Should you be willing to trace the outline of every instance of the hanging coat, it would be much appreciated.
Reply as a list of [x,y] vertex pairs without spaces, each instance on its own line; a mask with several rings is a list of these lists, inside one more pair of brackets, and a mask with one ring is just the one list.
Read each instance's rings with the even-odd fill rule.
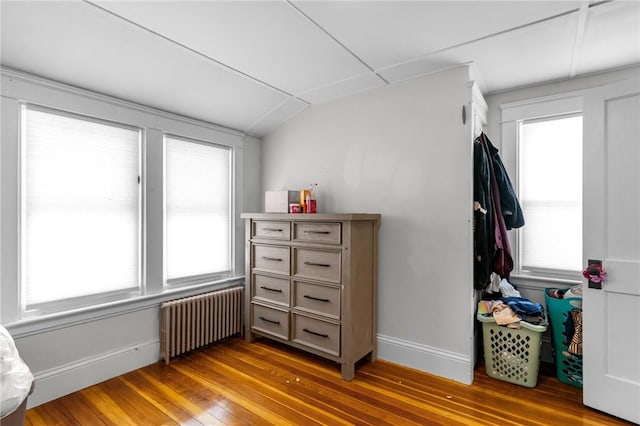
[[494,272],[502,278],[508,278],[513,268],[513,264],[507,230],[524,226],[524,216],[511,182],[495,147],[491,143],[487,136],[483,132],[476,140],[474,146],[474,205],[482,207],[474,209],[474,287],[478,289],[484,289],[491,279],[491,273]]
[[495,251],[494,221],[491,197],[491,190],[489,170],[489,158],[482,144],[477,141],[474,145],[474,242],[474,288],[479,289],[484,289],[491,280],[491,275],[493,271],[492,261]]
[[498,187],[500,198],[501,211],[505,224],[507,230],[518,228],[524,226],[524,216],[515,191],[504,166],[498,153],[498,149],[493,145],[486,135],[482,133],[479,138],[482,138],[486,144],[493,167],[494,174]]

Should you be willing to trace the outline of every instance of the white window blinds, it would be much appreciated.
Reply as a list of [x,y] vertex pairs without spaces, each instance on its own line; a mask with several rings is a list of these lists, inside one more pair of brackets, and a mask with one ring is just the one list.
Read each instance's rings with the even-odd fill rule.
[[140,285],[140,187],[139,183],[141,135],[139,130],[46,110],[23,107],[22,140],[22,200],[21,275],[23,303],[27,307],[41,303],[124,290],[137,290]]
[[560,116],[521,122],[519,138],[519,194],[527,224],[520,230],[520,264],[522,270],[551,270],[572,272],[581,270],[582,258],[582,118],[580,115]]
[[169,136],[165,136],[165,218],[166,240],[166,275],[168,281],[182,278],[207,276],[231,272],[231,150],[227,147]]

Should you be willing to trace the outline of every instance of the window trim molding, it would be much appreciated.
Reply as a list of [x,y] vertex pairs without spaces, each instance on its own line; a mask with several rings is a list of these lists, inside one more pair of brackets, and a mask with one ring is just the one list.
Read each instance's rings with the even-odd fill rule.
[[[236,275],[236,247],[238,243],[237,238],[234,237],[234,231],[236,227],[236,216],[237,212],[236,199],[236,174],[235,169],[236,159],[235,154],[236,150],[232,147],[210,141],[188,137],[167,132],[163,132],[162,140],[163,162],[162,160],[163,180],[163,201],[162,211],[163,233],[163,268],[162,275],[164,288],[172,287],[185,286],[192,284],[196,284]],[[229,155],[229,226],[228,230],[231,240],[228,248],[229,264],[230,268],[228,270],[212,273],[168,279],[167,270],[167,238],[166,225],[167,221],[166,202],[166,147],[168,138],[176,139],[180,141],[216,147],[227,150]]]
[[[519,193],[519,171],[520,123],[541,120],[548,118],[576,115],[581,114],[583,110],[583,97],[584,91],[576,91],[560,94],[506,103],[499,106],[501,114],[501,136],[502,140],[501,157],[517,193]],[[575,283],[580,278],[578,273],[562,271],[524,270],[520,264],[521,243],[519,230],[515,229],[508,232],[514,263],[514,270],[512,276],[527,280],[563,283]]]
[[[30,102],[19,102],[19,138],[18,142],[19,162],[18,193],[19,197],[18,210],[18,280],[19,314],[21,318],[26,318],[58,312],[94,304],[100,304],[114,299],[121,300],[142,294],[145,287],[145,246],[144,242],[146,238],[146,211],[145,207],[146,193],[144,185],[145,167],[145,129],[141,127],[125,124],[92,116],[75,113]],[[44,302],[28,305],[26,301],[26,284],[24,280],[25,266],[23,260],[25,255],[24,248],[26,201],[25,173],[26,167],[26,155],[24,135],[26,131],[25,124],[26,115],[29,110],[97,124],[115,127],[136,132],[138,136],[137,147],[137,167],[140,181],[137,188],[138,203],[137,210],[137,262],[138,270],[137,277],[138,285],[134,287],[123,288],[115,290]]]
[[501,124],[509,122],[532,120],[533,119],[565,114],[573,112],[581,112],[583,108],[583,99],[584,91],[575,91],[562,94],[529,99],[501,104],[499,107],[501,112]]

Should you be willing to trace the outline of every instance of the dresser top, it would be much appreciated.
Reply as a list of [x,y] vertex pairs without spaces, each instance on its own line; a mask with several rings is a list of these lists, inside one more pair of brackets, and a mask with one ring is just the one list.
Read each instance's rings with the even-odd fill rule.
[[241,218],[244,219],[271,220],[284,220],[307,221],[377,221],[379,222],[381,218],[381,214],[363,213],[310,213],[312,214],[298,213],[293,214],[289,213],[241,213]]

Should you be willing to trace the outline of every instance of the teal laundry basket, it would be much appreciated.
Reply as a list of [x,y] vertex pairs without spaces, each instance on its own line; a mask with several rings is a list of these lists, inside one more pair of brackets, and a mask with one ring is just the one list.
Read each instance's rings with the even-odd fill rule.
[[[573,309],[581,309],[582,303],[582,298],[574,298],[558,299],[551,296],[549,294],[558,290],[554,288],[547,288],[545,291],[545,301],[551,327],[552,341],[552,347],[554,358],[557,378],[562,382],[577,387],[583,388],[583,374],[582,357],[570,353],[568,349],[570,341],[565,330],[566,325]],[[565,290],[559,290],[561,293]]]
[[492,316],[484,316],[478,312],[477,319],[482,323],[483,333],[484,354],[486,373],[490,377],[531,388],[535,387],[537,383],[540,360],[541,340],[541,334],[548,329],[546,325],[536,325],[521,321],[519,329],[512,329],[497,324]]

